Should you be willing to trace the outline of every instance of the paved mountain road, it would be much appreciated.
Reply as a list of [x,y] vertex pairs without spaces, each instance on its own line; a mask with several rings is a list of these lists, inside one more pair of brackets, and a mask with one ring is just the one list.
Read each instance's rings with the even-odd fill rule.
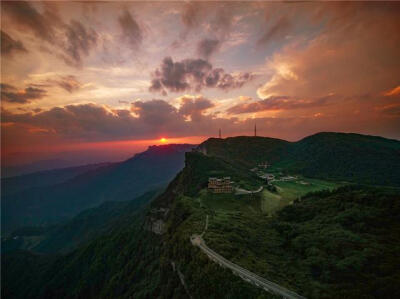
[[294,299],[305,299],[305,298],[285,288],[263,278],[235,264],[231,262],[212,250],[207,246],[202,238],[203,232],[202,235],[192,235],[190,239],[193,245],[198,247],[212,260],[216,262],[221,266],[229,269],[246,281],[264,289],[266,291],[276,294],[280,295],[285,298]]

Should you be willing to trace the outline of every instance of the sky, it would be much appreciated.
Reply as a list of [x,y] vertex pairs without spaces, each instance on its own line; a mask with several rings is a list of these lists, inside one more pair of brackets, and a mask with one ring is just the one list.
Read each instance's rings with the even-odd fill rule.
[[1,2],[1,147],[3,164],[25,163],[47,158],[59,158],[69,153],[93,155],[98,160],[126,158],[152,144],[171,143],[199,143],[209,137],[216,137],[220,128],[223,136],[252,135],[255,123],[259,135],[294,141],[321,131],[353,132],[400,139],[400,3],[391,2],[170,2]]

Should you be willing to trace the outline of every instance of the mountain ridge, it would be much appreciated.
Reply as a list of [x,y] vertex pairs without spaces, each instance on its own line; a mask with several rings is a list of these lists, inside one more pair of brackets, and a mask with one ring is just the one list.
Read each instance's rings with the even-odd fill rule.
[[[207,218],[208,228],[203,237],[209,247],[228,260],[260,276],[308,298],[380,298],[400,293],[395,281],[400,276],[397,269],[400,223],[398,217],[399,205],[398,188],[381,188],[353,185],[337,188],[332,184],[317,186],[318,182],[299,176],[296,182],[272,182],[281,189],[295,186],[299,190],[285,206],[271,214],[265,212],[265,202],[272,200],[282,201],[286,198],[276,199],[280,193],[266,190],[261,193],[240,195],[226,194],[213,194],[206,189],[209,176],[229,176],[238,184],[252,184],[267,187],[267,183],[247,167],[266,159],[261,156],[241,158],[241,152],[231,148],[226,157],[204,155],[199,149],[185,153],[185,166],[168,185],[164,192],[154,199],[143,213],[127,215],[124,223],[111,232],[95,238],[67,255],[45,260],[40,256],[20,252],[4,256],[2,269],[6,270],[5,295],[13,294],[15,298],[68,298],[72,297],[99,298],[117,297],[122,298],[209,298],[211,293],[217,298],[275,298],[274,296],[248,283],[215,263],[189,241],[192,234],[202,234]],[[303,182],[308,189],[315,185],[320,191],[304,195]],[[269,145],[261,137],[253,140],[262,142],[250,151],[257,153],[259,146]],[[162,228],[155,231],[150,229],[155,222]],[[242,159],[242,163],[235,163],[234,155]]]
[[68,180],[55,185],[36,187],[17,193],[2,197],[2,208],[3,212],[2,223],[3,232],[9,231],[20,226],[24,226],[48,224],[63,220],[74,215],[87,208],[94,207],[105,200],[127,200],[137,197],[145,192],[168,183],[184,165],[184,150],[191,150],[195,145],[163,145],[156,148],[150,148],[148,153],[144,155],[137,155],[123,162],[97,168],[73,177]]
[[[238,163],[249,168],[255,167],[259,163],[267,162],[277,168],[281,168],[293,173],[297,173],[312,177],[346,180],[354,182],[381,185],[389,185],[400,186],[400,141],[381,137],[350,133],[321,132],[304,138],[295,142],[291,142],[279,139],[266,137],[255,137],[245,136],[231,137],[224,139],[211,138],[200,144],[197,150],[210,156],[215,156],[233,162]],[[380,159],[380,156],[385,156],[385,159]]]

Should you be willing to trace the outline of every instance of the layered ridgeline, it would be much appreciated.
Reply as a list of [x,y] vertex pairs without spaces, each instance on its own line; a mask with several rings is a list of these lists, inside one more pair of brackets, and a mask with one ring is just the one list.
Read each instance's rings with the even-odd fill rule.
[[96,206],[104,201],[125,200],[130,200],[150,190],[167,184],[184,166],[184,152],[192,150],[193,145],[174,145],[152,146],[146,151],[136,155],[132,158],[120,163],[104,164],[94,166],[51,171],[12,178],[2,179],[2,229],[3,235],[11,232],[15,229],[23,226],[46,225],[59,222],[67,219],[88,208]]
[[152,200],[162,189],[155,189],[129,201],[108,201],[103,203],[97,207],[85,210],[66,222],[57,225],[49,226],[41,226],[23,227],[15,230],[8,236],[2,238],[2,252],[13,252],[21,250],[29,251],[42,254],[46,253],[57,254],[63,254],[68,253],[85,243],[99,236],[111,233],[116,227],[127,224],[122,222],[126,215],[132,216]]
[[378,185],[400,186],[400,141],[379,137],[356,134],[336,133],[319,133],[295,142],[289,142],[279,139],[260,137],[235,137],[223,139],[211,138],[199,146],[200,150],[210,156],[218,157],[236,164],[242,165],[248,168],[261,163],[268,162],[276,169],[280,169],[287,173],[300,174],[311,177],[340,180]]
[[[209,259],[201,249],[190,242],[191,236],[201,234],[207,246],[231,262],[281,286],[308,298],[395,298],[400,296],[399,280],[400,272],[397,266],[400,262],[400,192],[395,181],[384,187],[367,186],[364,178],[343,179],[335,180],[336,174],[327,168],[325,175],[309,177],[295,168],[288,158],[293,152],[288,142],[266,138],[237,137],[223,140],[209,139],[195,151],[186,153],[185,167],[145,211],[125,213],[118,224],[111,224],[111,229],[64,256],[46,256],[23,252],[7,254],[2,259],[3,295],[8,298],[232,298],[273,298],[277,297],[245,281]],[[262,190],[256,193],[243,192],[239,195],[210,193],[206,188],[209,177],[229,176],[239,190]],[[387,159],[398,165],[399,161],[391,153],[398,151],[398,142],[387,140],[394,150],[373,147],[381,160]],[[270,169],[253,170],[260,163],[272,163],[271,170],[276,177],[267,184],[261,173]],[[271,146],[264,156],[259,146],[276,141],[278,146]],[[325,155],[327,164],[342,163],[333,155]],[[217,143],[213,152],[210,147],[205,151],[210,142]],[[381,169],[374,164],[374,169],[363,168],[371,172]],[[346,183],[349,181],[363,183],[363,186]],[[366,166],[354,165],[355,172]],[[359,138],[376,138],[350,134]],[[342,138],[342,135],[329,135],[333,138]],[[363,151],[353,151],[354,157]]]

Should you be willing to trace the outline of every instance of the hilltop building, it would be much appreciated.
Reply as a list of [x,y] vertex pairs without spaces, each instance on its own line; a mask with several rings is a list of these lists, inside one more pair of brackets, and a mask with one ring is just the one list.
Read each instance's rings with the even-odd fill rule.
[[208,190],[213,193],[232,193],[233,191],[233,183],[230,179],[230,177],[225,177],[221,179],[213,177],[210,177],[209,179],[208,186]]

